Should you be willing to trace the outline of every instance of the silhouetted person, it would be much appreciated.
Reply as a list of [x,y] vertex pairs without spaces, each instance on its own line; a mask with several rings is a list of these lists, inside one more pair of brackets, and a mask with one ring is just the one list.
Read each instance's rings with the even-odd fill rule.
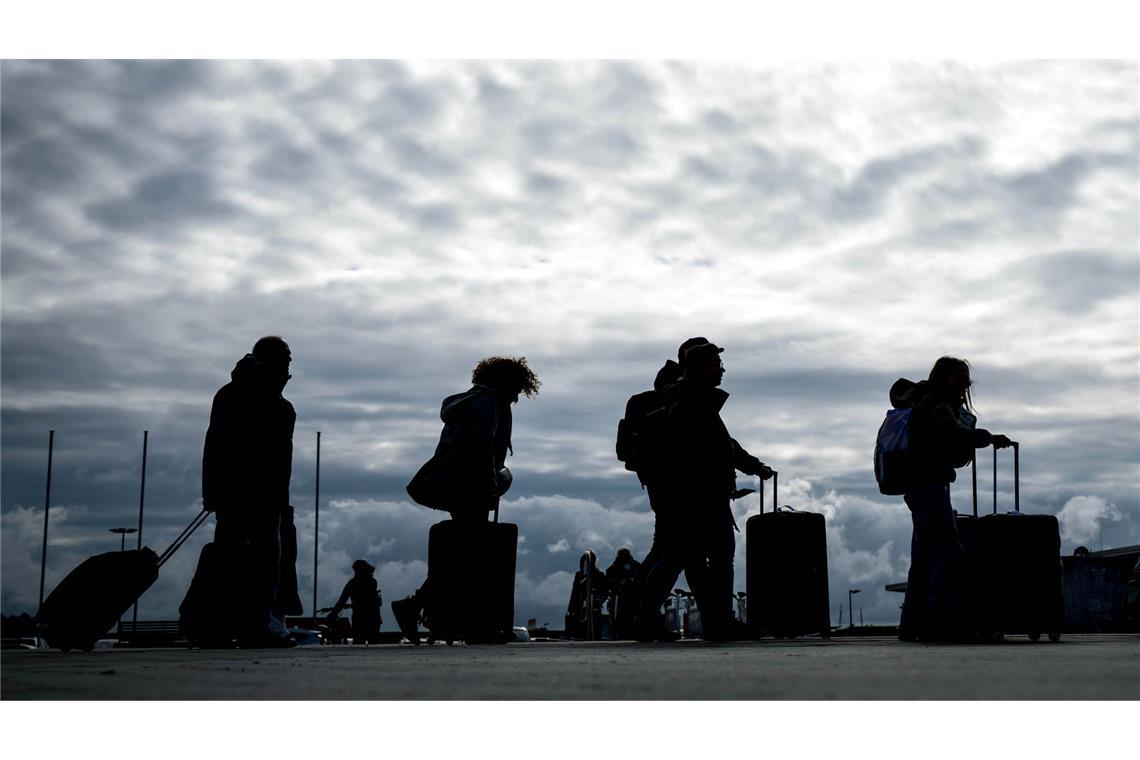
[[[593,617],[594,637],[600,637],[601,630],[602,609],[610,590],[606,575],[597,566],[596,553],[591,550],[584,555],[574,576],[566,616],[566,634],[574,638],[585,638],[588,632],[586,623],[589,615]],[[587,572],[582,571],[582,562],[588,555],[588,576],[590,580],[590,589],[586,585]],[[587,591],[593,599],[591,607],[587,612]]]
[[956,479],[955,468],[970,464],[975,450],[992,444],[998,449],[1012,444],[1007,437],[975,427],[976,419],[970,411],[970,366],[965,360],[941,356],[931,369],[928,379],[917,383],[904,379],[896,380],[889,393],[894,408],[912,408],[909,430],[909,487],[903,496],[912,516],[911,560],[898,635],[903,640],[964,638],[969,635],[960,607],[959,582],[962,548],[950,499],[949,484]]
[[615,638],[628,638],[632,633],[633,624],[640,598],[641,589],[638,580],[642,564],[636,560],[628,546],[619,549],[613,561],[605,571],[605,575],[609,593],[609,603]]
[[381,601],[380,592],[374,575],[375,567],[363,559],[357,559],[352,565],[354,575],[346,584],[338,600],[328,615],[330,629],[333,621],[350,601],[352,610],[352,635],[354,644],[365,644],[378,643],[381,623]]
[[[660,559],[664,533],[668,528],[670,522],[657,519],[661,491],[654,475],[657,463],[649,461],[648,431],[645,426],[648,415],[665,404],[664,390],[678,381],[683,373],[686,353],[691,346],[709,343],[705,337],[691,337],[678,347],[677,361],[667,360],[657,373],[652,389],[631,396],[627,402],[624,416],[619,425],[617,441],[618,459],[625,462],[626,468],[636,473],[642,486],[646,490],[650,506],[656,517],[652,542],[635,580],[637,601],[632,604],[631,616],[635,617],[647,575]],[[670,639],[675,638],[664,618],[658,611],[650,620],[648,614],[642,617],[641,634],[643,638],[653,638],[652,633],[660,634],[655,638]],[[633,632],[619,628],[618,635],[623,637]]]
[[[440,416],[444,426],[434,455],[414,476],[407,489],[414,500],[423,505],[448,511],[456,524],[464,527],[473,538],[470,548],[473,552],[491,511],[498,507],[499,499],[511,485],[510,472],[505,466],[506,455],[511,451],[512,417],[511,404],[518,402],[520,394],[530,397],[538,392],[540,382],[523,358],[490,357],[481,361],[472,372],[473,387],[443,400]],[[402,633],[413,643],[419,643],[418,622],[422,613],[430,620],[433,613],[432,579],[430,575],[414,595],[391,603],[394,617]],[[459,565],[475,565],[472,557],[458,557]]]
[[232,380],[215,394],[204,447],[202,483],[204,508],[215,513],[217,521],[214,540],[234,577],[228,591],[232,596],[231,604],[219,604],[220,609],[231,609],[234,619],[213,621],[219,627],[232,626],[241,647],[292,646],[291,640],[270,629],[270,612],[277,599],[281,569],[281,520],[291,518],[289,495],[295,410],[281,394],[290,377],[291,352],[285,341],[275,335],[259,339],[251,352],[240,359],[232,372]]
[[664,403],[651,429],[659,439],[657,461],[650,476],[656,502],[655,562],[646,561],[645,585],[633,635],[641,641],[671,637],[660,629],[658,611],[683,570],[701,611],[704,638],[723,639],[739,635],[732,611],[733,565],[736,527],[730,504],[735,488],[736,470],[768,479],[773,471],[742,448],[729,434],[719,414],[729,394],[718,388],[725,372],[719,356],[723,349],[707,342],[689,347],[684,353],[681,379],[663,390]]

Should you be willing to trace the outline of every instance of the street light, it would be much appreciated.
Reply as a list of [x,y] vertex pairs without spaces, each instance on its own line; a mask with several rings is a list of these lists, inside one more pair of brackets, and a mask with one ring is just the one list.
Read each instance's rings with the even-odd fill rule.
[[[109,532],[115,533],[121,535],[121,552],[125,550],[125,535],[138,532],[138,528],[120,527],[109,529]],[[121,641],[122,637],[121,618],[120,614],[117,624],[117,638]]]
[[121,535],[121,551],[125,551],[125,535],[136,533],[138,529],[136,528],[118,527],[109,529],[109,532],[115,533]]
[[859,593],[862,591],[859,589],[849,589],[849,601],[848,605],[849,619],[849,628],[853,629],[853,599],[852,601],[853,594]]

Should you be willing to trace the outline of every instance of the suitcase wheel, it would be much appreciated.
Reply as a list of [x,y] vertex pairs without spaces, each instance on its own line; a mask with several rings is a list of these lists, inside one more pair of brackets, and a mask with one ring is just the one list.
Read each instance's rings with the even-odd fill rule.
[[1028,634],[1028,638],[1033,642],[1037,642],[1040,638],[1040,632],[1033,632]]
[[1061,634],[1056,632],[1052,632],[1048,634],[1049,641],[1054,642],[1059,642],[1061,639]]

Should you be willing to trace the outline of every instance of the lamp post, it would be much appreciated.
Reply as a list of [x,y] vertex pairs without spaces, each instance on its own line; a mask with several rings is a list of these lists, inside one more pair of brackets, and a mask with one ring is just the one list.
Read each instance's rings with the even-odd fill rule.
[[48,544],[48,521],[50,509],[53,452],[54,444],[54,430],[49,430],[49,442],[44,515],[43,544],[41,556],[41,569],[39,589],[39,605],[41,608],[43,603],[46,569],[46,555]]
[[317,431],[316,436],[315,486],[314,507],[314,568],[313,591],[313,627],[316,628],[317,610],[319,555],[319,504],[320,482],[320,455],[321,431]]
[[109,529],[109,532],[115,533],[121,535],[121,551],[125,551],[125,535],[132,534],[137,532],[137,528],[119,527]]
[[849,589],[849,600],[848,604],[849,620],[849,628],[853,629],[853,600],[852,598],[854,594],[862,592],[860,589]]
[[[109,532],[119,534],[121,538],[121,552],[125,551],[125,535],[137,532],[137,528],[124,527],[110,528]],[[121,642],[122,636],[122,620],[120,614],[117,624],[117,637]]]
[[[139,507],[139,519],[137,531],[138,535],[137,549],[142,550],[142,536],[145,495],[148,443],[149,435],[149,431],[144,430],[141,471]],[[137,629],[138,613],[138,601],[136,598],[133,608],[133,614],[132,616],[133,624]]]

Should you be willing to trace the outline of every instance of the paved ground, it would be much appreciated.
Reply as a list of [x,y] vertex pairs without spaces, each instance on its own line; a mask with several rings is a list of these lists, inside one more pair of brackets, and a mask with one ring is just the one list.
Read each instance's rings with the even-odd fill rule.
[[6,651],[0,657],[0,697],[7,699],[594,699],[1140,699],[1140,636],[1070,636],[1060,643],[1031,643],[1022,638],[995,644],[964,646],[907,644],[891,639],[845,639],[713,644],[696,641],[667,644],[536,642],[495,647],[382,645],[368,648],[351,646],[252,651],[108,650],[85,653]]

